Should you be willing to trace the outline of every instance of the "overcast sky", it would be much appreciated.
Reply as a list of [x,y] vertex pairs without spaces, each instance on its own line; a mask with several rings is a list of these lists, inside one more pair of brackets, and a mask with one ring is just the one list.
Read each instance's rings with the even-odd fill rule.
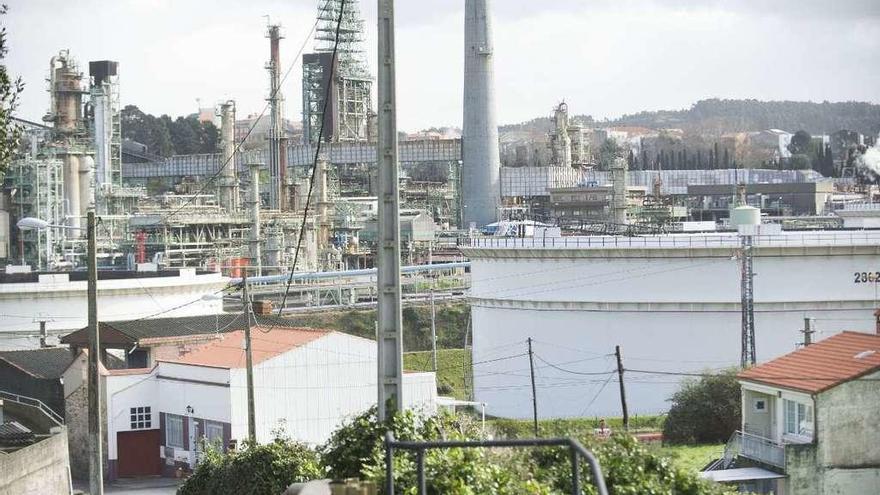
[[[830,101],[880,101],[880,0],[745,0],[741,1],[633,0],[494,0],[492,4],[495,36],[497,98],[499,123],[514,123],[550,113],[555,103],[565,98],[572,112],[602,118],[645,110],[686,108],[699,99],[712,97]],[[286,68],[294,64],[284,87],[287,117],[301,118],[300,67],[294,57],[304,42],[308,51],[314,44],[307,36],[313,24],[318,0],[7,0],[10,12],[3,21],[9,32],[8,68],[27,82],[19,116],[38,121],[49,104],[45,89],[50,57],[68,47],[87,73],[88,60],[119,60],[123,104],[135,104],[148,113],[178,115],[196,112],[198,97],[205,107],[229,98],[237,100],[239,116],[262,110],[268,85],[265,67],[269,43],[264,37],[267,14],[283,26],[282,60]],[[396,0],[399,128],[411,131],[433,126],[460,125],[462,112],[463,30],[463,0]],[[375,68],[376,0],[360,2],[367,24],[368,62]]]

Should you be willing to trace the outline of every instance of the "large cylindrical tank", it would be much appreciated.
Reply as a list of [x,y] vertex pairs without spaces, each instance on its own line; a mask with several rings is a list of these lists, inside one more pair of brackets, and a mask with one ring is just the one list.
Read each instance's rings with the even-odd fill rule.
[[80,217],[81,213],[80,206],[80,194],[81,190],[79,185],[80,173],[80,161],[78,156],[69,154],[64,157],[63,170],[63,196],[65,205],[64,210],[68,225],[75,228],[81,227]]
[[730,223],[732,227],[737,227],[747,225],[761,225],[761,209],[745,205],[744,206],[740,206],[733,209],[730,214]]
[[79,187],[80,209],[79,207],[80,216],[85,217],[89,208],[94,207],[95,199],[95,195],[93,187],[95,167],[95,161],[92,156],[86,155],[79,158]]

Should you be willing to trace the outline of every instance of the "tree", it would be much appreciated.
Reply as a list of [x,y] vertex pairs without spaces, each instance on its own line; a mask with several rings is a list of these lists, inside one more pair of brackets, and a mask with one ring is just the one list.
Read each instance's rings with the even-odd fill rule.
[[812,161],[809,155],[805,154],[793,154],[789,160],[789,168],[795,170],[807,170],[812,168]]
[[[10,76],[4,63],[0,63],[0,177],[8,166],[17,147],[21,136],[21,126],[11,119],[18,106],[18,98],[25,86],[20,77],[14,78]],[[8,50],[5,24],[0,29],[0,60],[5,59]],[[8,7],[0,4],[0,16],[6,15]]]
[[599,148],[598,167],[601,170],[609,170],[615,159],[624,156],[624,149],[619,145],[615,139],[609,138],[604,141]]
[[672,404],[663,428],[663,441],[672,444],[725,442],[739,426],[741,419],[741,408],[740,387],[736,377],[737,370],[729,370],[718,374],[707,375],[697,380],[686,381],[670,400]]
[[812,143],[812,136],[807,132],[803,130],[798,130],[792,137],[787,149],[794,155],[803,154],[807,154],[810,152]]

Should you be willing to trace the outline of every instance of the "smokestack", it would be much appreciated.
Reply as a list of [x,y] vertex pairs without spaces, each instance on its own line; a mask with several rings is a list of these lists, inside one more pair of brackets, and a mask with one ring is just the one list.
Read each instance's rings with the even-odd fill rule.
[[270,109],[269,156],[270,189],[269,191],[270,209],[284,209],[282,186],[286,169],[286,163],[281,162],[281,138],[283,133],[282,106],[283,97],[280,91],[280,41],[282,37],[280,31],[280,25],[269,25],[267,36],[270,40],[270,60],[267,66],[270,77],[270,93],[269,97]]
[[465,0],[465,54],[463,132],[462,143],[462,227],[467,228],[472,222],[478,227],[497,221],[500,198],[499,170],[500,165],[498,135],[495,110],[493,46],[491,22],[489,16],[489,0]]
[[234,125],[235,119],[235,102],[231,100],[220,105],[221,123],[220,135],[221,139],[221,166],[225,165],[221,173],[219,184],[219,192],[221,206],[229,212],[237,212],[239,199],[237,188],[237,171],[234,157],[235,149]]

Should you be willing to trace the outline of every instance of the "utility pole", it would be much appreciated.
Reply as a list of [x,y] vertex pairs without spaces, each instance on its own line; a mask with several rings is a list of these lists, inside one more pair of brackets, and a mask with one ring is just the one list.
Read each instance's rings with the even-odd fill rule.
[[628,410],[626,400],[624,377],[624,370],[623,366],[620,348],[618,344],[615,348],[615,354],[617,362],[617,369],[619,381],[620,395],[624,428],[627,432],[629,428],[629,421]]
[[399,183],[398,178],[398,148],[396,118],[395,49],[394,34],[394,0],[378,0],[378,127],[377,144],[378,178],[378,247],[377,270],[378,297],[377,306],[378,332],[378,416],[380,420],[389,420],[396,411],[402,410],[402,321],[400,275]]
[[44,348],[48,346],[47,343],[47,320],[43,319],[39,321],[40,335],[40,348]]
[[536,392],[533,356],[532,343],[532,339],[530,336],[527,340],[528,346],[528,351],[530,367],[530,373],[532,394],[533,410],[533,422],[534,436],[539,437]]
[[812,337],[815,332],[813,328],[814,318],[808,317],[804,317],[804,328],[802,331],[803,335],[804,333],[803,344],[804,347],[808,346],[812,344]]
[[100,356],[100,346],[97,307],[97,267],[96,244],[96,220],[94,211],[87,211],[87,292],[89,350],[88,359],[88,413],[90,484],[90,494],[95,495],[103,495],[103,454],[102,395],[99,370]]
[[247,385],[247,401],[248,423],[248,437],[251,442],[256,442],[255,411],[253,374],[253,362],[251,332],[251,320],[250,322],[251,308],[247,278],[247,267],[244,268],[242,284],[243,284],[242,292],[243,310],[246,323],[245,328],[246,363]]
[[432,346],[433,366],[433,370],[435,373],[438,371],[437,352],[437,339],[436,335],[435,314],[435,310],[434,289],[432,288],[430,292],[431,320],[431,332]]

